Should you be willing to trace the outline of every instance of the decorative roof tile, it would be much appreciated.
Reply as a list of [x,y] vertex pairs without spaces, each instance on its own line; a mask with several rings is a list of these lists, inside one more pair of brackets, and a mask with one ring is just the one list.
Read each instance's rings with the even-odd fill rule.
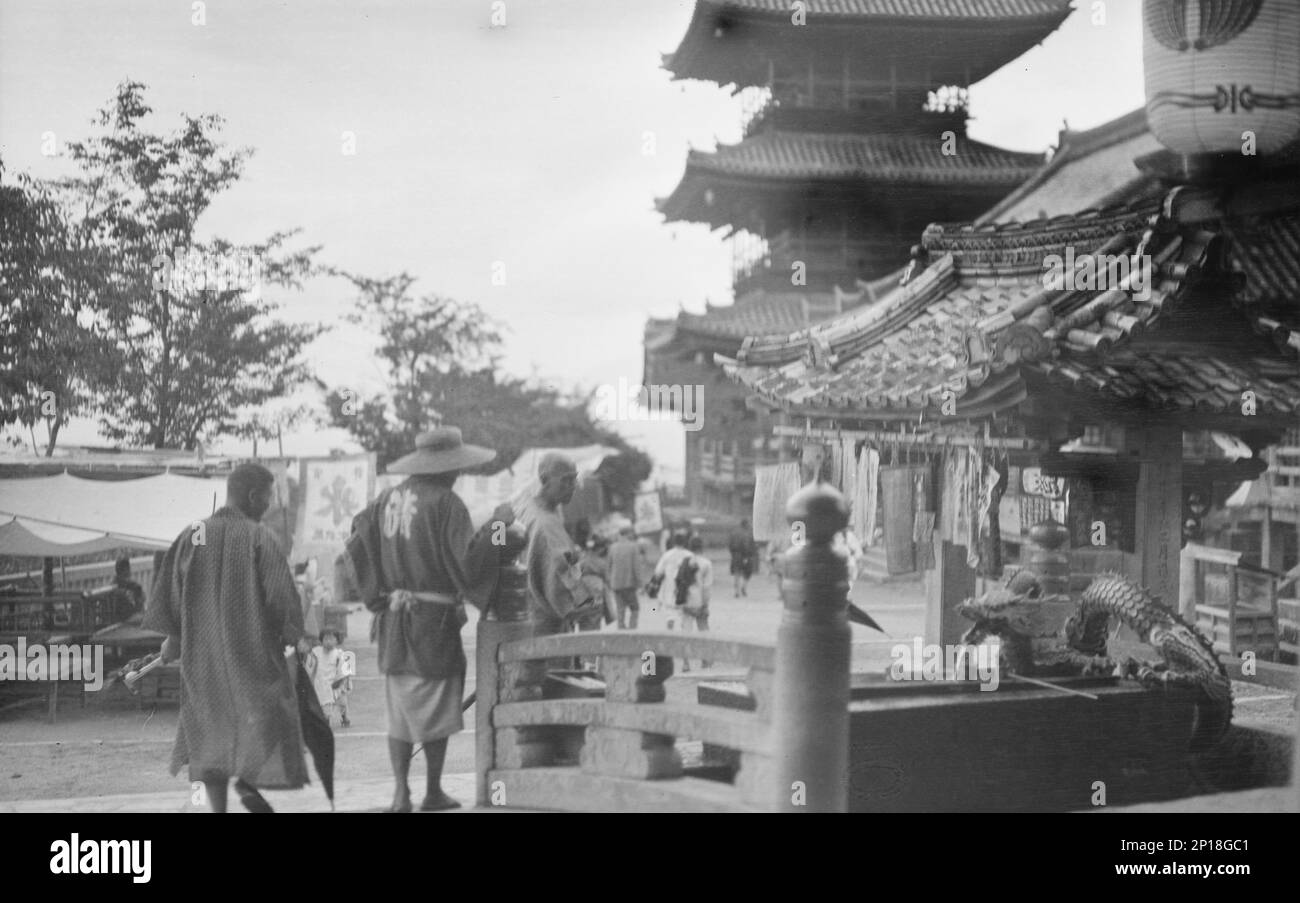
[[[1084,213],[1016,227],[990,225],[930,228],[924,242],[934,261],[907,286],[871,307],[788,336],[749,337],[735,360],[721,360],[730,375],[773,403],[807,412],[833,407],[867,420],[910,419],[955,400],[959,417],[973,417],[1020,402],[1033,379],[1057,383],[1141,410],[1239,414],[1244,390],[1254,391],[1259,411],[1279,416],[1300,412],[1300,356],[1289,337],[1300,330],[1300,305],[1290,293],[1283,310],[1275,290],[1300,280],[1296,213],[1250,221],[1250,243],[1230,243],[1239,270],[1258,283],[1247,292],[1224,277],[1222,233],[1241,233],[1243,225],[1178,222],[1171,197],[1159,215],[1144,207]],[[1152,269],[1147,296],[1141,283],[1063,288],[1043,283],[1043,258],[1066,247],[1098,264],[1139,253],[1150,257]],[[1276,348],[1242,334],[1205,335],[1201,309],[1188,309],[1194,286],[1205,277],[1215,280],[1198,298],[1221,298],[1246,311],[1241,323],[1267,326]],[[812,342],[823,344],[837,363],[832,368],[807,352]],[[1267,307],[1270,317],[1254,315],[1259,306]]]

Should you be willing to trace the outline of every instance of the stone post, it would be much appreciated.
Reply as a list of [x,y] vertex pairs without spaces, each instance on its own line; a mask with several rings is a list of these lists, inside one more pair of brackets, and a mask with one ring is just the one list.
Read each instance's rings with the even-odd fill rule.
[[848,811],[850,630],[847,618],[848,569],[846,553],[831,547],[835,537],[848,523],[847,505],[842,495],[829,484],[814,482],[794,494],[785,508],[793,530],[803,533],[804,543],[787,553],[781,587],[784,610],[777,636],[772,715],[773,783],[770,800],[775,811]]
[[500,554],[498,581],[491,600],[477,626],[475,723],[476,727],[476,806],[483,807],[489,806],[491,794],[487,779],[488,773],[496,765],[496,740],[492,722],[492,712],[501,695],[500,667],[497,661],[497,651],[502,644],[531,637],[532,625],[528,615],[526,566],[517,560],[527,545],[526,531],[516,522],[506,532],[506,542]]

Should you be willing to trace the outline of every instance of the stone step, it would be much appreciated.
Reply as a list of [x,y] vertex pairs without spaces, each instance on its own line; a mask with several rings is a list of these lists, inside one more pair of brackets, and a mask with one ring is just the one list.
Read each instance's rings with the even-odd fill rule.
[[693,777],[684,777],[661,780],[640,780],[591,774],[574,767],[534,767],[522,769],[493,770],[488,775],[489,788],[499,781],[497,789],[502,804],[514,808],[592,812],[723,812],[760,811],[742,802],[738,788],[730,784]]

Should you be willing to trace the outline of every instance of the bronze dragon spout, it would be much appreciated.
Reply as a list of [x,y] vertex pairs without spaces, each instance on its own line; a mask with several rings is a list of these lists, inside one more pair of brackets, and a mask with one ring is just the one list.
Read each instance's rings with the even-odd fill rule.
[[[1231,682],[1207,639],[1178,615],[1156,602],[1144,588],[1118,573],[1101,573],[1084,591],[1062,627],[1053,631],[1050,608],[1072,602],[1071,597],[1045,594],[1035,574],[1020,570],[1002,587],[994,588],[981,597],[968,599],[956,606],[958,613],[974,623],[963,636],[963,643],[979,643],[993,636],[1001,640],[1001,666],[1011,674],[1039,677],[1112,674],[1137,680],[1149,688],[1172,686],[1193,687],[1200,691],[1190,749],[1197,754],[1215,746],[1229,728],[1232,714]],[[1107,638],[1112,617],[1134,630],[1142,642],[1152,647],[1162,657],[1160,662],[1141,662],[1129,657],[1117,662],[1108,655]]]

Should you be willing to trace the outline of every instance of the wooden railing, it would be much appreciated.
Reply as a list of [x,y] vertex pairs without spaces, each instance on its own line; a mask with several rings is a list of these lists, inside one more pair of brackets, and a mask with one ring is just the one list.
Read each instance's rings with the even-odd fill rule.
[[[816,485],[797,492],[787,507],[792,520],[804,522],[807,543],[788,555],[782,588],[785,610],[775,646],[724,637],[646,632],[583,633],[536,636],[518,594],[522,584],[517,564],[508,567],[490,614],[478,627],[476,768],[478,805],[567,810],[777,811],[845,811],[848,801],[849,634],[846,560],[831,548],[831,539],[847,520],[843,499],[830,486]],[[689,698],[669,700],[665,684],[683,658],[738,666],[753,704],[752,712],[702,704]],[[574,659],[594,659],[599,677],[588,690],[565,679]],[[703,744],[699,761],[684,761],[680,741]]]
[[1264,472],[1274,488],[1300,492],[1300,446],[1275,446],[1268,451],[1269,468]]
[[1185,615],[1190,607],[1195,624],[1212,642],[1216,651],[1236,658],[1241,651],[1254,651],[1270,659],[1278,646],[1279,633],[1278,578],[1271,572],[1249,566],[1240,560],[1243,553],[1187,543],[1182,554],[1182,567],[1189,569],[1185,581],[1191,599],[1181,601]]

